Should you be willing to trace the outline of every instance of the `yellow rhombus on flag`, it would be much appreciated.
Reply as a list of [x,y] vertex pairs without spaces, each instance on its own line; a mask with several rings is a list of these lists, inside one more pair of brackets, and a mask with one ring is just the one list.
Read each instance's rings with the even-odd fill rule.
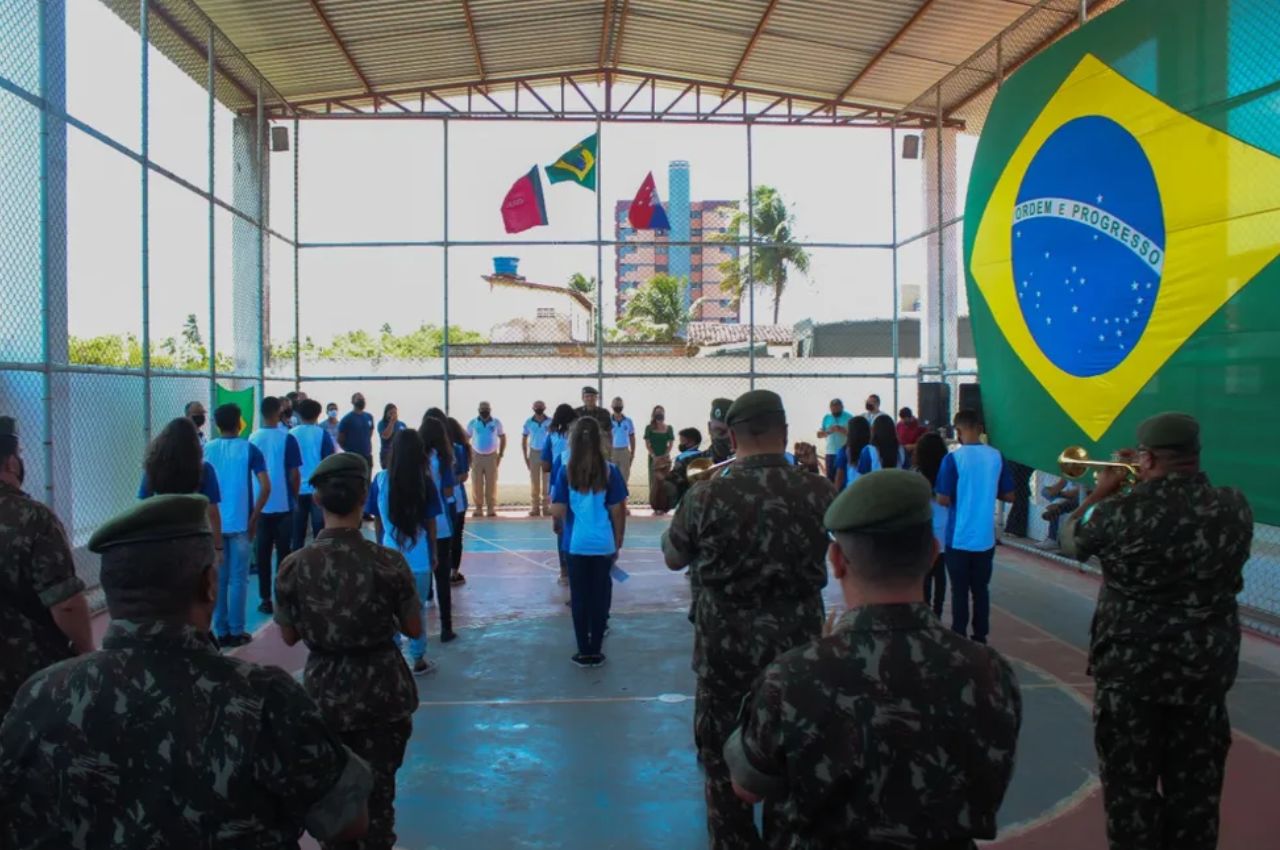
[[[995,320],[1018,357],[1071,419],[1091,438],[1097,440],[1151,378],[1197,329],[1280,253],[1280,159],[1229,136],[1174,109],[1132,83],[1093,56],[1085,55],[1032,123],[998,179],[974,237],[970,271]],[[1034,163],[1042,151],[1056,150],[1060,162],[1082,164],[1089,173],[1104,174],[1112,166],[1122,186],[1154,176],[1153,196],[1139,205],[1101,190],[1082,201],[1070,167],[1056,173]],[[1105,280],[1091,283],[1082,268],[1087,258],[1104,264]],[[1092,138],[1127,141],[1131,146],[1100,143],[1096,150],[1078,142]],[[1078,262],[1071,246],[1055,256],[1058,234],[1080,250]],[[1089,158],[1116,156],[1124,162],[1097,161],[1089,168]],[[1018,241],[1036,238],[1034,256]]]

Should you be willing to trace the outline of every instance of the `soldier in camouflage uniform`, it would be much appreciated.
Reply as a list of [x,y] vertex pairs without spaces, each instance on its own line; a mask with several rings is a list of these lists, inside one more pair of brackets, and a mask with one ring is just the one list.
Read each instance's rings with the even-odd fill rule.
[[1111,850],[1159,848],[1198,850],[1216,847],[1221,789],[1231,733],[1225,698],[1236,677],[1241,636],[1236,597],[1243,585],[1242,570],[1249,557],[1253,530],[1252,512],[1242,493],[1232,488],[1215,488],[1199,467],[1199,425],[1191,416],[1175,413],[1158,415],[1139,424],[1137,451],[1124,457],[1139,467],[1139,481],[1125,493],[1123,476],[1110,469],[1100,473],[1098,486],[1064,525],[1063,550],[1083,560],[1099,555],[1104,581],[1091,628],[1089,667],[1097,686],[1094,705],[1095,739],[1107,813],[1107,829]]
[[303,640],[310,650],[304,674],[304,688],[318,703],[330,728],[337,731],[343,742],[367,762],[373,772],[373,789],[369,799],[369,831],[362,840],[348,844],[329,843],[325,847],[367,850],[389,850],[395,843],[394,819],[395,775],[402,762],[419,699],[413,677],[394,640],[397,632],[416,637],[422,634],[421,605],[412,573],[400,552],[365,539],[360,530],[368,486],[365,460],[356,454],[333,454],[320,463],[310,479],[325,515],[325,527],[312,544],[290,555],[280,567],[276,583],[276,619],[289,646]]
[[688,457],[674,461],[668,456],[654,457],[653,491],[650,495],[651,506],[656,510],[665,511],[675,509],[691,485],[688,476],[688,462],[697,459],[708,459],[715,463],[721,463],[733,455],[733,444],[726,418],[733,400],[725,398],[715,398],[712,403],[708,424],[708,433],[711,440],[711,447]]
[[56,664],[32,676],[19,692],[0,730],[0,845],[23,850],[134,848],[296,848],[303,828],[323,839],[360,835],[368,822],[365,802],[372,783],[368,767],[327,728],[318,707],[285,670],[254,665],[220,654],[209,636],[218,583],[205,497],[192,495],[162,495],[143,501],[97,530],[88,547],[101,555],[101,581],[112,620],[100,651]]
[[0,719],[5,713],[22,683],[38,670],[93,648],[88,607],[63,526],[50,509],[23,493],[24,467],[14,419],[0,416]]
[[975,838],[990,839],[996,836],[996,815],[1011,778],[1021,715],[1020,692],[1011,666],[996,652],[950,631],[920,599],[920,584],[939,551],[931,529],[931,491],[926,478],[910,471],[890,469],[863,475],[834,501],[824,519],[834,538],[829,555],[848,608],[827,637],[782,655],[764,670],[743,706],[740,725],[723,750],[739,797],[751,803],[763,799],[776,805],[778,822],[768,845],[777,850],[908,847],[935,850],[971,850]]
[[680,503],[662,543],[666,564],[674,570],[689,566],[695,587],[693,668],[696,673],[695,742],[703,768],[712,850],[763,847],[754,825],[752,808],[735,797],[722,753],[743,699],[756,675],[779,654],[819,637],[823,622],[822,588],[826,585],[826,541],[821,518],[836,492],[826,477],[799,469],[783,457],[788,433],[781,399],[770,391],[754,391],[741,396],[725,413],[737,450],[737,462],[710,480],[694,483]]

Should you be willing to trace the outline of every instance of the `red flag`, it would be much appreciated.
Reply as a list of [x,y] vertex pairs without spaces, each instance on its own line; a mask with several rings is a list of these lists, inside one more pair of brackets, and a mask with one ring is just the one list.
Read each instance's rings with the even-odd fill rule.
[[669,230],[670,226],[665,210],[658,196],[655,182],[652,172],[648,172],[628,210],[628,220],[632,227],[638,230]]
[[539,170],[537,165],[514,183],[505,198],[501,209],[506,233],[518,233],[536,226],[546,225],[548,221],[543,196]]

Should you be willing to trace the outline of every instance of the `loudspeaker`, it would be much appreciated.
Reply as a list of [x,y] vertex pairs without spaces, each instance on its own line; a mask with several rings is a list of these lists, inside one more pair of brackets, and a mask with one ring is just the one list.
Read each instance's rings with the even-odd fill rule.
[[943,382],[922,382],[918,386],[919,409],[917,412],[919,420],[923,426],[930,430],[935,430],[941,427],[949,427],[950,423],[949,407],[950,399],[950,388],[948,384]]
[[983,414],[983,408],[979,383],[965,383],[959,385],[959,402],[958,409],[971,409],[977,412],[981,420],[985,422]]
[[903,137],[902,148],[902,159],[920,159],[920,150],[921,136],[913,134],[908,134]]
[[289,150],[289,140],[288,129],[283,126],[274,126],[270,128],[271,148],[272,152],[283,152]]

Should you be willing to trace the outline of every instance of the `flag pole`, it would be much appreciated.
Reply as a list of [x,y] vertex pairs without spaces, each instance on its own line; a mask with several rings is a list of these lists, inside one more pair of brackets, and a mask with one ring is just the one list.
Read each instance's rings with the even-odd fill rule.
[[597,386],[603,398],[603,254],[602,207],[601,134],[602,122],[597,117],[596,124],[596,153],[594,165],[595,174],[596,210],[596,241],[597,263],[596,309],[595,334],[596,338]]

